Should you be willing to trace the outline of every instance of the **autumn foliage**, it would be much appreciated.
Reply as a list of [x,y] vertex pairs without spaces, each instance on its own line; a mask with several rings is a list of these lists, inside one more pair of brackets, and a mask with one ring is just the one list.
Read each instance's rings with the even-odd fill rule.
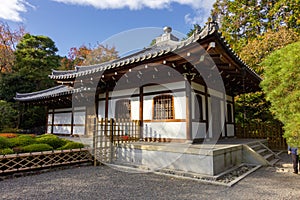
[[11,28],[5,23],[0,21],[0,71],[1,73],[6,72],[10,72],[12,67],[14,64],[15,60],[14,51],[16,50],[16,46],[23,36],[24,36],[25,32],[24,28],[22,26],[18,27],[19,28],[15,30],[11,30]]

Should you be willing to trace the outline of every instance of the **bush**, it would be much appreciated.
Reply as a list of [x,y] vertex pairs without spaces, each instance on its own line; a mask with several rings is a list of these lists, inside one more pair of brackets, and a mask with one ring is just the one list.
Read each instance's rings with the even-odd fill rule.
[[10,143],[10,147],[25,146],[36,143],[34,137],[35,136],[29,135],[20,135],[20,136],[13,138],[9,139]]
[[4,137],[1,137],[0,135],[0,148],[4,149],[5,148],[10,147],[10,143],[8,139]]
[[47,134],[39,136],[36,138],[36,142],[39,143],[47,144],[54,148],[55,149],[59,148],[63,146],[67,143],[66,141],[54,135],[50,134]]
[[61,150],[74,149],[83,148],[84,146],[84,144],[77,142],[70,141],[66,143],[63,147],[57,149]]
[[32,144],[30,145],[25,146],[22,148],[22,152],[37,152],[46,151],[53,150],[53,147],[49,146],[51,145],[45,144]]
[[14,154],[14,151],[10,148],[6,148],[4,149],[0,149],[0,153],[1,155]]

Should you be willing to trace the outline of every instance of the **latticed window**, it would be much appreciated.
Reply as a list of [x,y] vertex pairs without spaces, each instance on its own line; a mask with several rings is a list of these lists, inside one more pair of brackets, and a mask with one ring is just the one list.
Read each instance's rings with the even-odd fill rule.
[[173,96],[171,95],[162,95],[154,97],[154,102],[153,115],[153,119],[157,120],[160,119],[174,119],[174,107]]
[[126,99],[121,99],[123,100],[119,100],[116,102],[115,113],[115,117],[119,119],[130,119],[131,117],[131,104],[130,100]]

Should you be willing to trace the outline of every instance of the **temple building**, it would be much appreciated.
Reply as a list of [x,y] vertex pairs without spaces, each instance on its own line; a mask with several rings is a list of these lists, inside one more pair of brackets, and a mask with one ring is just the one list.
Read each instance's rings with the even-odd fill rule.
[[211,22],[204,29],[195,31],[191,37],[181,41],[172,34],[172,29],[168,27],[164,28],[164,33],[156,39],[155,44],[140,51],[124,57],[104,63],[88,66],[77,66],[74,70],[62,71],[53,70],[49,78],[57,82],[57,86],[41,91],[23,94],[17,93],[15,99],[19,102],[46,106],[48,113],[46,128],[45,132],[55,134],[88,136],[93,134],[91,126],[95,117],[99,120],[107,118],[133,120],[139,121],[140,131],[139,139],[145,141],[167,141],[193,143],[206,139],[213,139],[235,137],[234,97],[239,94],[258,91],[261,78],[240,59],[229,46],[218,30],[217,23]]

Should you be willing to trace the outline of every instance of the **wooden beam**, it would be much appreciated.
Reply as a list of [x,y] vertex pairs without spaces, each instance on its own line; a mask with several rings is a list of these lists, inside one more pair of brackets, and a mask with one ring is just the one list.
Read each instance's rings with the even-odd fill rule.
[[139,123],[140,129],[140,141],[144,140],[143,139],[143,102],[144,98],[143,91],[143,86],[141,86],[139,90],[139,105],[140,103],[139,108],[139,117],[140,125]]
[[186,138],[187,142],[191,143],[193,142],[192,135],[192,102],[191,97],[192,99],[191,86],[191,82],[190,77],[186,76],[187,80],[185,81],[186,99]]

